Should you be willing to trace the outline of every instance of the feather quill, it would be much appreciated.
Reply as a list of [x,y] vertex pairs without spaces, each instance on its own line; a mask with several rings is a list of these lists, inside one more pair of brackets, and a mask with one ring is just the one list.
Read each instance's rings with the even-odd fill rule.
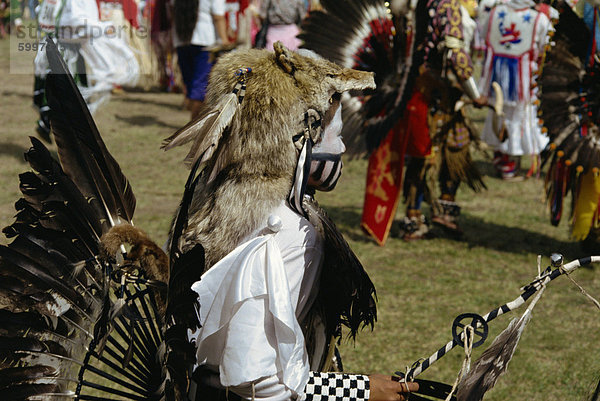
[[546,287],[543,287],[532,301],[520,319],[515,318],[509,324],[507,328],[496,337],[490,347],[484,351],[471,370],[462,378],[457,387],[457,401],[481,401],[486,392],[493,387],[501,375],[506,372],[509,363],[512,358],[524,329],[531,318],[531,311],[541,296]]
[[220,99],[214,108],[208,109],[195,120],[185,126],[163,142],[162,149],[168,150],[176,146],[180,146],[193,140],[194,142],[185,160],[190,165],[200,159],[200,164],[210,160],[217,148],[223,133],[230,124],[240,107],[240,105],[237,94],[231,93]]

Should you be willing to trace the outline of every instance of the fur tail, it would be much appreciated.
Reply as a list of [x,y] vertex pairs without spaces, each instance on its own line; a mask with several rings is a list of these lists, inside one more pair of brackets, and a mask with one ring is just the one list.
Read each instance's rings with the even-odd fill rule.
[[107,259],[114,258],[116,254],[120,252],[123,244],[129,244],[133,246],[127,254],[127,259],[138,263],[145,271],[147,275],[153,279],[164,283],[168,283],[168,258],[165,252],[140,229],[129,224],[122,224],[113,227],[106,233],[100,239],[102,247],[101,254]]

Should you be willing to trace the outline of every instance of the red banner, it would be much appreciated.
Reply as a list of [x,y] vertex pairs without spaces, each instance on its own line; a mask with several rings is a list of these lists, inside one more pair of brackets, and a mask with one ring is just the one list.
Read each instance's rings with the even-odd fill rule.
[[406,122],[400,121],[388,134],[386,138],[370,156],[367,173],[367,181],[361,226],[365,231],[373,237],[380,246],[384,245],[387,239],[391,225],[394,219],[399,201],[402,184],[402,173],[408,136],[405,132]]

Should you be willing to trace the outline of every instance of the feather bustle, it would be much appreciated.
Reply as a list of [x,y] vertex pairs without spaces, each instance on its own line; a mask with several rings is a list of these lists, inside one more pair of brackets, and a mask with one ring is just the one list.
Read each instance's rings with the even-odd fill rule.
[[[119,265],[99,258],[99,236],[108,229],[108,220],[126,220],[131,219],[135,205],[135,198],[126,178],[104,145],[73,81],[66,70],[54,45],[47,48],[53,70],[48,78],[47,95],[53,107],[52,120],[61,164],[54,160],[43,144],[32,137],[32,148],[27,152],[26,159],[34,171],[20,175],[20,186],[23,196],[15,205],[17,212],[16,221],[2,231],[13,241],[0,248],[0,369],[0,399],[6,399],[89,398],[93,387],[93,397],[100,399],[146,399],[155,392],[161,373],[156,351],[162,338],[158,328],[159,316],[153,293],[141,279],[132,285],[118,286],[112,274],[119,271]],[[111,387],[98,383],[98,377],[110,381]]]
[[389,11],[380,1],[368,0],[358,0],[343,2],[330,0],[321,2],[325,11],[313,12],[303,23],[299,37],[303,42],[303,46],[343,66],[374,72],[377,86],[376,90],[367,92],[368,100],[362,98],[362,94],[355,94],[362,106],[345,110],[343,135],[348,143],[348,153],[354,157],[364,155],[365,143],[368,151],[375,149],[390,130],[402,116],[412,90],[422,54],[415,50],[423,33],[422,25],[413,27],[413,42],[406,34],[408,21],[414,18],[414,11],[410,11],[403,15],[394,15],[390,17]]

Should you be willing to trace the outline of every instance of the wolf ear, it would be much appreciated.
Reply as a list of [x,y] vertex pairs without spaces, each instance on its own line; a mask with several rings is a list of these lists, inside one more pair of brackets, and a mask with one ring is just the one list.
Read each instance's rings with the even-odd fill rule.
[[275,53],[275,57],[277,62],[288,74],[292,74],[294,72],[295,68],[292,58],[293,57],[291,51],[284,46],[279,40],[273,44],[273,46]]

